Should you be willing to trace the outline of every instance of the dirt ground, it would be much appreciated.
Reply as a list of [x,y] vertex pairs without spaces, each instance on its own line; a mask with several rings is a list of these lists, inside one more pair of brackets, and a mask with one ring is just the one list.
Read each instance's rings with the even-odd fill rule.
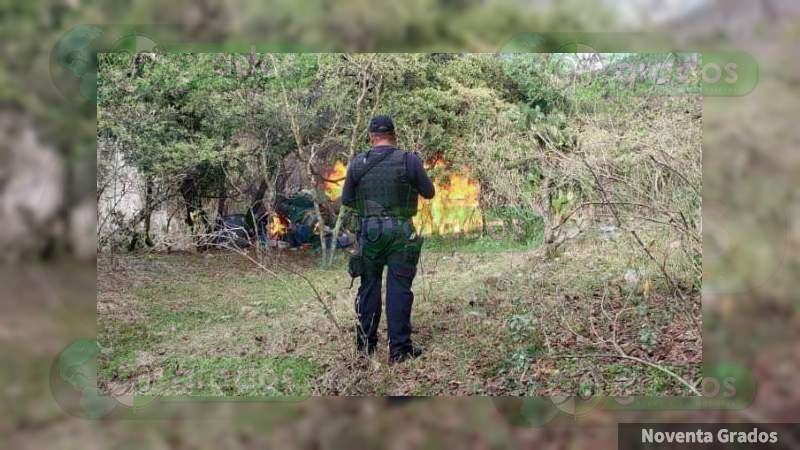
[[601,241],[595,236],[569,246],[560,257],[545,260],[536,247],[499,244],[478,239],[439,241],[426,247],[414,285],[413,340],[426,351],[421,358],[396,366],[388,366],[384,318],[379,351],[371,358],[355,354],[353,301],[358,281],[350,290],[343,254],[331,268],[321,268],[315,255],[286,252],[264,256],[262,267],[232,252],[131,255],[101,258],[98,262],[97,289],[98,340],[101,346],[98,371],[99,385],[108,392],[163,396],[182,395],[267,397],[303,397],[309,395],[598,395],[690,395],[701,379],[702,343],[698,330],[700,310],[698,294],[687,307],[644,278],[631,280],[625,251],[608,252],[619,243]]

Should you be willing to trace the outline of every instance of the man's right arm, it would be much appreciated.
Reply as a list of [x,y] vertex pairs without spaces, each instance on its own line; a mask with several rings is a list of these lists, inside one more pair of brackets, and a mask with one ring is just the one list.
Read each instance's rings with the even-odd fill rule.
[[353,180],[352,172],[353,162],[351,162],[347,169],[346,176],[342,192],[341,200],[343,205],[347,206],[352,208],[355,203],[355,184]]

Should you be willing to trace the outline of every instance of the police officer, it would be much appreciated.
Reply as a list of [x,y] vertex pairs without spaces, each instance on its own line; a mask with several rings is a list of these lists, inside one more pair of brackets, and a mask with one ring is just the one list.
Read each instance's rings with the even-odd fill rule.
[[416,154],[396,148],[396,137],[393,121],[389,116],[379,115],[370,120],[369,131],[372,148],[356,156],[348,168],[342,195],[342,203],[354,208],[359,217],[358,239],[364,262],[356,302],[357,323],[356,340],[358,350],[370,354],[376,350],[378,339],[377,333],[381,312],[381,289],[384,267],[388,266],[386,305],[390,363],[398,363],[420,355],[422,350],[412,345],[410,318],[414,296],[411,288],[416,272],[423,240],[418,236],[411,219],[416,213],[419,194],[427,199],[433,198],[436,190]]

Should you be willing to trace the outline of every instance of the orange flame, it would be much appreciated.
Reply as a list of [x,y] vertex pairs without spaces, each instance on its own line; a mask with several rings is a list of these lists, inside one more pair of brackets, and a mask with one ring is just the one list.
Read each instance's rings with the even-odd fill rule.
[[340,198],[342,193],[344,183],[344,179],[346,175],[346,166],[340,161],[336,161],[333,167],[325,170],[324,175],[326,179],[332,181],[324,181],[324,189],[327,195],[330,200],[335,200]]
[[[480,187],[478,182],[472,178],[468,169],[464,169],[456,173],[451,173],[447,176],[447,180],[433,179],[436,195],[432,200],[422,200],[418,213],[413,219],[416,228],[422,235],[443,234],[475,231],[482,227],[482,216],[479,209],[479,201]],[[435,169],[444,167],[444,162],[439,156],[432,165],[426,164],[426,169]]]
[[273,214],[272,221],[269,227],[268,235],[273,239],[280,238],[286,234],[287,227],[282,218],[277,214]]

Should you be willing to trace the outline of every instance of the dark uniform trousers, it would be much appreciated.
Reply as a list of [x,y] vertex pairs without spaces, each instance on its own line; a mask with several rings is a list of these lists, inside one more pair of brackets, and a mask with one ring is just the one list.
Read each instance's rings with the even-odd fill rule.
[[410,318],[414,295],[411,289],[416,272],[423,240],[417,235],[412,222],[408,219],[381,217],[367,217],[362,220],[359,232],[359,240],[365,263],[364,273],[361,277],[355,306],[358,318],[358,339],[361,344],[366,342],[371,346],[376,345],[378,340],[378,328],[381,316],[381,292],[384,267],[388,267],[387,276],[386,313],[390,355],[394,356],[411,351],[411,327]]

